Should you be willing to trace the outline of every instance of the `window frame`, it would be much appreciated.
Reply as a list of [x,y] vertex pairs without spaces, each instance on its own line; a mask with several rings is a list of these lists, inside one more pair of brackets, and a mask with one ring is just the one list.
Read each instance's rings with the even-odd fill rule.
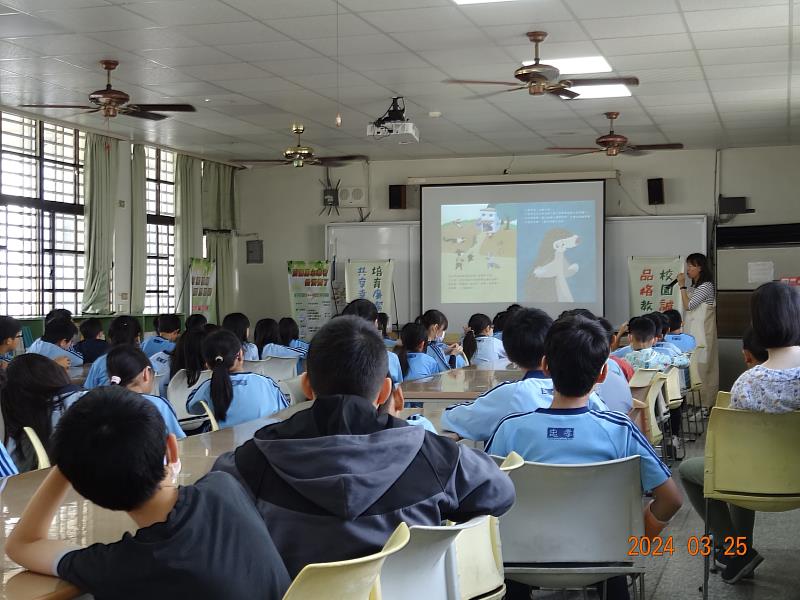
[[[151,151],[155,153],[155,178],[147,176],[149,168],[145,167],[145,187],[147,195],[147,187],[149,183],[155,184],[155,202],[156,214],[148,211],[146,198],[146,225],[145,238],[146,242],[145,281],[145,314],[158,314],[175,312],[177,299],[176,291],[175,254],[176,245],[175,216],[162,214],[162,186],[169,186],[173,192],[173,200],[175,187],[174,174],[174,166],[177,155],[174,151],[166,150],[156,146],[145,145],[145,154],[146,166],[149,159],[146,152]],[[160,266],[165,259],[169,271],[170,254],[151,254],[148,247],[147,238],[149,226],[156,226],[156,237],[160,228],[165,226],[171,228],[172,244],[172,274],[166,273],[167,281],[172,280],[172,289],[165,289],[158,285],[155,289],[147,287],[147,282],[150,276],[149,267],[150,261],[157,260],[156,282],[160,280]],[[162,156],[165,151],[173,156],[173,180],[162,179]],[[156,307],[149,312],[147,305],[148,297],[153,295],[156,299]],[[161,304],[162,297],[167,299],[167,304]],[[156,241],[156,246],[160,247],[160,242]]]

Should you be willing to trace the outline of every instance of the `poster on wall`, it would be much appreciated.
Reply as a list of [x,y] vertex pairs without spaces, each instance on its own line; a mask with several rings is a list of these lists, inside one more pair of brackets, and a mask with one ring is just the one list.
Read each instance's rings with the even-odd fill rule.
[[212,321],[216,320],[216,266],[214,261],[206,259],[196,258],[190,259],[190,270],[191,314],[203,314],[208,320]]
[[376,306],[378,311],[391,315],[393,294],[392,289],[394,264],[392,259],[374,261],[348,260],[346,267],[346,301],[349,302],[356,299],[370,299]]
[[288,274],[290,301],[292,316],[298,323],[301,340],[309,341],[318,330],[332,317],[331,302],[331,291],[329,274],[330,266],[329,261],[288,261]]
[[656,311],[661,312],[672,309],[676,309],[683,313],[679,286],[671,283],[676,279],[678,273],[682,271],[683,261],[682,257],[630,257],[629,262],[629,273],[631,301],[631,317],[637,316]]

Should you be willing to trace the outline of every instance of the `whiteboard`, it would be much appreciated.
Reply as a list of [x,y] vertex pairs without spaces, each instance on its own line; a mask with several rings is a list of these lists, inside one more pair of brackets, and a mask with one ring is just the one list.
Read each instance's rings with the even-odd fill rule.
[[685,257],[690,253],[699,252],[707,255],[707,217],[702,215],[675,216],[606,217],[605,246],[605,317],[617,326],[630,319],[630,296],[628,270],[628,259],[632,256],[648,256],[652,257],[679,256]]
[[416,221],[395,222],[334,223],[326,225],[326,260],[336,261],[335,281],[344,283],[345,266],[348,259],[361,260],[392,259],[394,263],[394,289],[396,300],[396,310],[389,316],[392,323],[397,320],[400,326],[415,319],[421,312],[420,283],[421,279],[420,270],[420,224]]

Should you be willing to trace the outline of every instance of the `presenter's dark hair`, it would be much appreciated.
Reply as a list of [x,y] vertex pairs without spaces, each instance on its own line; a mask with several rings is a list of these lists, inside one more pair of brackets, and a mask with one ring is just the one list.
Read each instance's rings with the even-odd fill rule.
[[296,321],[290,317],[282,317],[279,322],[279,332],[282,345],[287,346],[293,341],[299,339],[299,327]]
[[231,313],[225,316],[222,323],[222,328],[227,330],[233,332],[240,341],[240,346],[247,342],[247,337],[250,326],[250,322],[247,316],[239,312]]
[[416,352],[420,345],[427,342],[427,331],[424,326],[418,323],[408,323],[401,329],[400,336],[401,344],[394,349],[398,356],[404,378],[408,374],[410,367],[408,356],[409,352]]
[[367,299],[356,299],[347,304],[341,314],[343,315],[358,316],[374,324],[378,319],[378,311],[374,303]]
[[157,333],[173,333],[179,331],[181,327],[179,315],[175,314],[162,314],[157,317],[156,326]]
[[97,338],[103,331],[102,321],[95,317],[94,317],[83,320],[80,324],[79,329],[84,340],[92,340]]
[[260,354],[267,344],[281,344],[278,322],[275,319],[269,318],[259,320],[256,324],[254,332],[254,342]]
[[696,286],[706,282],[713,282],[713,274],[712,274],[708,259],[703,253],[692,253],[687,256],[686,262],[691,265],[700,268],[700,272],[697,279],[693,282]]
[[166,426],[156,407],[138,394],[120,386],[104,386],[90,391],[67,410],[61,418],[54,434],[52,446],[53,461],[79,494],[90,501],[106,509],[130,511],[140,506],[154,495],[165,476],[164,458],[166,451]]
[[682,317],[679,311],[675,309],[671,309],[663,312],[663,315],[666,316],[669,321],[669,331],[671,332],[675,331],[679,329],[683,326],[683,322]]
[[639,342],[645,343],[656,337],[657,326],[654,320],[645,316],[641,316],[639,317],[634,317],[629,321],[628,328],[630,336]]
[[77,334],[78,329],[71,319],[62,318],[58,318],[45,323],[44,333],[41,340],[55,344],[65,340],[69,341]]
[[800,288],[777,282],[769,282],[758,287],[751,297],[751,313],[752,325],[758,342],[766,349],[787,347],[796,345],[800,345]]
[[210,387],[210,393],[215,418],[219,421],[224,421],[233,399],[233,389],[230,372],[234,365],[237,357],[242,350],[242,343],[236,334],[224,327],[207,335],[202,344],[202,355],[207,366],[212,372]]
[[480,313],[476,313],[471,316],[468,322],[468,330],[464,336],[463,345],[464,352],[468,360],[471,360],[477,349],[477,338],[481,332],[487,328],[492,326],[492,321],[487,315]]
[[19,320],[12,317],[6,316],[0,316],[0,342],[10,338],[13,339],[21,332],[22,326]]
[[376,328],[361,317],[345,315],[331,320],[316,333],[311,341],[306,360],[308,378],[311,387],[317,396],[343,395],[355,395],[371,401],[376,397],[388,374],[388,358],[385,345]]
[[120,378],[119,385],[126,387],[131,384],[142,371],[146,368],[151,367],[151,363],[145,354],[138,348],[132,345],[120,345],[113,348],[107,353],[107,372],[110,377],[116,376]]
[[581,316],[570,316],[555,322],[548,332],[545,342],[545,357],[555,390],[568,397],[580,397],[588,394],[592,389],[609,356],[609,346],[607,333],[597,321]]
[[544,344],[547,333],[553,324],[553,319],[542,310],[533,308],[521,308],[510,314],[503,331],[503,345],[509,359],[524,369],[531,370],[539,369],[544,352]]
[[137,318],[126,315],[122,315],[113,319],[109,326],[108,334],[110,345],[115,346],[123,344],[128,344],[135,345],[140,341],[142,333],[142,328]]
[[749,351],[754,358],[761,363],[765,362],[768,358],[768,352],[759,342],[751,325],[747,327],[742,339],[742,349]]

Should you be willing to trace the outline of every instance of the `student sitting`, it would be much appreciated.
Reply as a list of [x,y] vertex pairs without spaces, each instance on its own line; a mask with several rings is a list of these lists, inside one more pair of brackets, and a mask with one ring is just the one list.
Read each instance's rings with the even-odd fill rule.
[[261,359],[272,357],[283,358],[294,358],[300,361],[306,355],[301,348],[292,348],[282,345],[280,336],[279,325],[276,319],[266,318],[258,321],[255,328],[254,337],[254,342],[257,348],[260,352]]
[[176,340],[180,334],[181,325],[179,316],[175,314],[161,314],[154,320],[157,335],[146,340],[142,345],[142,350],[146,356],[151,357],[159,352],[173,352]]
[[382,335],[384,342],[388,349],[392,349],[398,344],[397,340],[390,337],[388,332],[389,324],[389,316],[387,313],[379,312],[378,315],[378,327]]
[[631,339],[631,351],[623,357],[635,369],[655,369],[663,371],[672,366],[680,368],[688,367],[689,362],[687,357],[681,354],[673,358],[654,349],[653,346],[656,334],[656,324],[652,319],[645,316],[631,319],[628,326]]
[[248,341],[250,330],[250,322],[247,316],[242,313],[232,313],[225,316],[222,323],[222,328],[233,332],[240,341],[243,352],[244,360],[252,361],[256,361],[260,359],[259,350],[256,345]]
[[50,454],[52,432],[62,415],[84,392],[81,388],[72,384],[64,368],[48,358],[38,354],[28,354],[17,356],[6,369],[5,388],[0,401],[5,428],[4,444],[20,472],[29,471],[36,468],[38,463],[37,457],[28,437],[24,431],[24,427],[31,427],[40,439],[46,451]]
[[493,337],[493,327],[492,322],[486,314],[477,313],[471,316],[469,320],[463,342],[464,354],[471,364],[492,364],[507,358],[506,353],[501,340]]
[[[538,309],[519,309],[509,318],[505,326],[503,342],[508,358],[525,371],[523,379],[515,382],[504,382],[480,396],[475,401],[449,406],[442,415],[440,428],[457,433],[462,438],[480,441],[488,440],[504,418],[511,414],[533,411],[541,407],[549,407],[553,398],[553,382],[541,369],[545,337],[553,322],[546,313]],[[599,410],[609,410],[595,393],[590,398],[590,406]]]
[[300,349],[304,358],[308,351],[309,343],[299,339],[299,327],[296,321],[290,317],[285,317],[280,319],[279,324],[279,331],[281,342],[286,347]]
[[[367,299],[357,299],[350,302],[342,312],[342,315],[358,316],[370,323],[373,323],[379,330],[379,316],[376,305]],[[404,381],[404,374],[398,354],[387,349],[387,355],[389,363],[389,375],[394,385],[399,384]]]
[[5,447],[0,443],[0,478],[3,478],[19,474],[18,470]]
[[[512,415],[503,420],[487,446],[487,452],[504,457],[514,450],[528,461],[555,464],[578,464],[608,461],[635,455],[640,455],[641,483],[643,491],[652,491],[653,499],[644,508],[645,534],[651,538],[658,535],[682,504],[681,494],[669,471],[636,426],[624,414],[591,410],[587,405],[589,395],[597,383],[602,383],[606,375],[609,350],[607,332],[596,322],[581,316],[571,316],[557,321],[547,333],[543,369],[552,379],[555,390],[550,408],[538,408],[529,413]],[[628,597],[626,579],[622,577],[609,581],[609,598],[620,599]]]
[[[623,359],[616,356],[611,352],[610,359],[617,364],[624,375],[627,381],[630,381],[634,374],[634,369],[628,362]],[[598,321],[608,333],[610,341],[610,347],[615,347],[618,343],[618,335],[612,324],[608,320],[603,317],[599,317]]]
[[5,368],[11,361],[18,346],[18,340],[22,338],[21,329],[22,331],[21,323],[17,320],[11,317],[5,316],[0,316],[0,368]]
[[509,315],[508,315],[507,311],[502,311],[497,313],[492,321],[493,329],[493,337],[494,337],[502,342],[503,336],[503,331],[505,323]]
[[[165,424],[154,406],[129,390],[116,386],[91,391],[64,416],[53,439],[54,467],[40,486],[5,544],[5,550],[11,559],[34,572],[58,576],[99,599],[113,598],[118,600],[184,598],[207,600],[260,597],[269,600],[280,600],[289,585],[289,577],[264,524],[242,486],[229,474],[217,472],[208,474],[191,486],[177,486],[179,467],[178,445],[173,434],[165,435]],[[96,543],[86,548],[76,548],[75,540],[52,539],[49,535],[53,519],[71,487],[90,502],[108,509],[126,511],[139,530],[111,544]]]
[[[138,347],[141,341],[142,329],[138,319],[127,315],[121,315],[113,319],[109,326],[108,335],[110,343],[110,348],[125,344]],[[109,384],[109,377],[107,371],[106,360],[107,354],[96,359],[92,364],[83,385],[87,389],[91,389]]]
[[185,331],[202,329],[208,322],[206,316],[202,314],[192,314],[186,319],[185,326]]
[[92,317],[84,320],[80,323],[79,329],[83,340],[74,345],[74,350],[82,355],[85,364],[93,363],[98,358],[108,351],[109,345],[104,336],[102,323],[100,319]]
[[177,439],[182,439],[186,436],[179,423],[173,407],[165,398],[153,395],[154,375],[153,369],[146,355],[139,349],[129,345],[124,345],[113,348],[107,355],[107,368],[111,385],[119,385],[139,394],[155,406],[167,426],[167,432],[175,435]]
[[43,355],[58,362],[64,367],[76,367],[83,365],[83,357],[78,353],[70,349],[73,338],[79,330],[71,320],[63,318],[57,318],[45,323],[44,334],[31,345],[26,352]]
[[202,354],[202,342],[208,334],[205,327],[187,329],[179,338],[176,344],[176,348],[170,357],[170,379],[180,371],[185,370],[187,387],[192,387],[198,381],[201,374],[206,368],[205,361]]
[[205,413],[200,401],[205,401],[213,413],[221,429],[271,415],[287,407],[288,403],[280,389],[271,378],[259,374],[243,372],[244,354],[240,338],[227,329],[221,329],[210,333],[202,342],[202,352],[207,368],[212,370],[211,379],[204,382],[189,394],[186,405],[187,413],[201,415]]
[[742,342],[742,349],[743,359],[748,370],[767,361],[769,357],[768,351],[764,348],[756,338],[754,330],[752,326],[748,326],[743,335]]
[[346,560],[378,551],[401,521],[414,525],[438,525],[447,519],[459,522],[484,514],[502,515],[514,501],[514,486],[487,455],[384,414],[379,416],[376,409],[388,399],[392,388],[385,347],[375,327],[352,315],[329,320],[313,338],[307,358],[307,373],[301,378],[305,394],[315,402],[285,421],[265,426],[237,450],[220,456],[213,468],[231,472],[247,485],[292,577],[309,563]]
[[681,350],[673,344],[665,341],[665,336],[669,330],[669,319],[663,313],[657,312],[653,312],[643,316],[652,319],[656,327],[656,338],[653,347],[660,352],[673,358],[682,354]]
[[434,359],[446,370],[453,368],[461,368],[466,366],[467,362],[463,354],[463,348],[458,344],[445,344],[444,339],[448,325],[448,320],[443,313],[432,308],[416,319],[415,322],[424,326],[427,332],[428,343],[425,352]]
[[402,371],[403,381],[412,381],[431,376],[446,370],[442,365],[424,351],[427,339],[427,332],[422,325],[415,323],[408,323],[402,329],[400,335],[401,343],[395,351]]
[[681,352],[686,353],[692,352],[696,347],[696,341],[694,337],[689,334],[683,332],[683,327],[682,314],[677,310],[671,309],[663,312],[669,321],[669,329],[665,337],[665,341],[669,342],[676,346]]

